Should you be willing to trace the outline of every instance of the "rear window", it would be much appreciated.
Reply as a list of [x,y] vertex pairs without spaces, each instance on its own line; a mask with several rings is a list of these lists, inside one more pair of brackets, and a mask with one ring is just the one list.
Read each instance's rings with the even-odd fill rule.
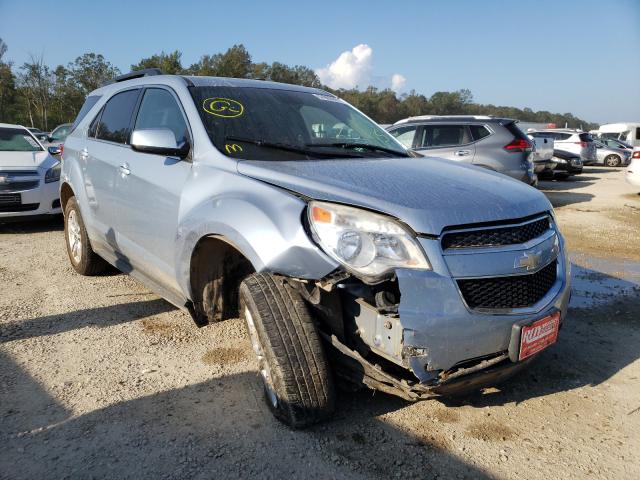
[[484,126],[482,125],[472,125],[468,128],[470,128],[471,134],[474,141],[476,141],[485,137],[489,136],[491,132]]
[[520,139],[529,141],[528,137],[527,137],[521,129],[517,126],[515,122],[511,122],[504,125],[505,128],[513,135],[515,139]]
[[97,102],[101,97],[100,95],[93,95],[87,97],[71,127],[70,132],[72,132]]
[[589,142],[593,141],[593,138],[591,134],[587,133],[580,133],[579,135],[580,141]]

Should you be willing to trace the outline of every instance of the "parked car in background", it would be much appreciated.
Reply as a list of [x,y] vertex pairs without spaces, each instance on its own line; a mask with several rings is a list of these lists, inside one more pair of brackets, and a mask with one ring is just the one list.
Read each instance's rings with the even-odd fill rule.
[[46,132],[44,132],[37,128],[33,127],[27,127],[27,128],[41,143],[46,142],[49,134]]
[[626,181],[633,186],[638,187],[639,192],[640,194],[640,147],[636,147],[632,154],[631,161],[626,170]]
[[541,130],[533,130],[526,132],[533,137],[548,137],[550,136],[554,138],[554,149],[557,149],[578,154],[581,158],[584,165],[597,163],[597,153],[595,144],[591,134],[579,130],[569,129],[545,129]]
[[61,166],[61,161],[50,154],[28,129],[22,126],[9,124],[0,124],[0,221],[8,218],[60,214],[61,210],[59,196],[59,182]]
[[73,123],[66,123],[58,126],[50,133],[47,139],[47,143],[54,144],[59,144],[64,143],[67,136],[71,130]]
[[593,137],[607,146],[614,148],[627,149],[631,151],[633,150],[633,146],[621,140],[609,137],[603,136]]
[[[152,74],[139,70],[89,94],[86,113],[65,141],[61,189],[68,257],[73,268],[82,275],[96,274],[110,262],[190,314],[199,326],[229,318],[245,318],[267,404],[276,417],[292,427],[303,427],[333,415],[336,377],[358,388],[366,386],[414,400],[483,387],[527,367],[540,351],[556,341],[570,298],[570,263],[550,203],[542,193],[504,175],[447,160],[412,158],[404,147],[371,120],[337,97],[320,89],[257,80]],[[506,121],[486,121],[466,124],[463,133],[475,144],[479,136],[525,151],[531,144]],[[458,133],[443,129],[453,139]]]
[[580,174],[583,170],[583,166],[581,158],[578,154],[557,149],[554,150],[552,158],[555,164],[555,168],[551,174],[544,172],[541,174],[541,178],[553,179],[553,178],[561,180],[569,178],[570,176]]
[[532,159],[533,143],[518,127],[515,120],[506,118],[497,118],[486,116],[419,116],[400,120],[387,129],[400,143],[426,157],[437,157],[459,162],[468,163],[501,173],[531,185],[535,184],[537,180]]
[[634,147],[640,146],[640,123],[629,122],[631,123],[625,123],[605,124],[600,126],[598,130],[598,136],[613,138],[624,141],[626,143]]
[[596,139],[594,142],[596,146],[597,156],[597,160],[596,164],[611,167],[625,166],[629,163],[632,152],[631,150],[612,147],[610,147]]
[[541,136],[535,137],[528,135],[529,139],[533,142],[534,146],[532,154],[532,158],[534,165],[534,171],[539,177],[541,173],[547,176],[552,175],[556,165],[552,158],[554,150],[554,140],[552,136],[545,137]]

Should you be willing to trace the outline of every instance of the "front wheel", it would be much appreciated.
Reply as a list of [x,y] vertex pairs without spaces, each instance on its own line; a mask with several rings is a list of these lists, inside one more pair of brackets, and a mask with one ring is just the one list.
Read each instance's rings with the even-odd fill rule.
[[605,165],[609,167],[618,167],[621,163],[621,159],[619,156],[612,154],[613,155],[608,155],[604,160]]
[[89,276],[98,274],[106,269],[107,263],[92,250],[80,211],[75,197],[71,197],[66,204],[64,214],[64,228],[67,251],[70,262],[75,271],[82,275]]
[[298,293],[282,277],[261,273],[250,275],[240,286],[240,306],[258,362],[258,368],[264,389],[266,402],[276,418],[292,428],[302,428],[330,417],[334,411],[335,395],[334,384],[320,338],[307,305]]

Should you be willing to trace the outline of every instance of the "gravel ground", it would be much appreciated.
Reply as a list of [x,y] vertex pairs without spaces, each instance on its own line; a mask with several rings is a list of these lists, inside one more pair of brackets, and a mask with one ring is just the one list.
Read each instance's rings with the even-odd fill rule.
[[559,221],[573,252],[575,289],[569,319],[561,333],[559,343],[544,353],[533,367],[504,385],[457,399],[409,403],[376,392],[341,393],[335,420],[304,431],[290,431],[274,420],[263,402],[246,330],[238,319],[198,329],[189,317],[126,276],[116,273],[86,279],[71,271],[64,249],[61,222],[0,225],[0,479],[52,478],[384,478],[640,478],[640,278],[639,249],[640,197],[624,184],[622,171],[590,168],[576,181],[541,183],[556,207]]

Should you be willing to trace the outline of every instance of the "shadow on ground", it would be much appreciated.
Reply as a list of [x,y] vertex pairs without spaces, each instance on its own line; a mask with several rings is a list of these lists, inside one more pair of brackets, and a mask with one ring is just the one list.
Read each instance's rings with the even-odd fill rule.
[[10,220],[0,219],[0,234],[24,234],[39,233],[51,231],[60,231],[64,230],[64,224],[62,215],[56,215],[48,217],[43,217],[26,221],[18,218]]
[[133,321],[177,309],[164,299],[151,299],[106,306],[59,314],[40,317],[28,320],[21,320],[4,323],[0,332],[0,344],[7,342],[31,338],[58,334],[77,329],[93,326],[101,328]]

